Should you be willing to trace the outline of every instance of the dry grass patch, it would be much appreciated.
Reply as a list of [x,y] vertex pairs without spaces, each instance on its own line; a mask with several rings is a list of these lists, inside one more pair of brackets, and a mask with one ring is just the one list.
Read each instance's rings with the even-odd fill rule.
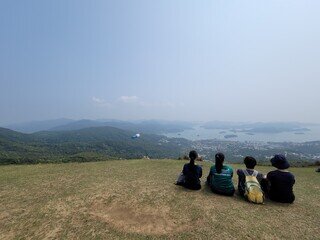
[[149,206],[144,208],[138,207],[134,208],[131,206],[123,206],[113,205],[107,206],[102,205],[98,206],[95,206],[91,213],[100,220],[104,221],[108,224],[117,229],[121,229],[126,232],[137,233],[141,234],[154,235],[162,235],[170,233],[175,233],[183,230],[187,227],[182,223],[178,223],[178,221],[171,218],[169,211],[165,209],[156,209]]
[[[133,160],[129,161],[112,161],[92,163],[51,164],[22,166],[0,166],[0,239],[191,239],[314,239],[318,238],[320,216],[319,209],[320,191],[319,187],[320,173],[315,173],[313,168],[293,168],[292,171],[296,177],[295,191],[297,199],[293,205],[275,203],[267,201],[265,205],[257,205],[249,204],[239,197],[226,197],[213,194],[208,188],[204,187],[199,191],[190,191],[173,184],[184,163],[183,161],[165,160]],[[210,164],[204,163],[204,180],[209,170]],[[268,172],[272,168],[266,167],[257,168],[264,173]]]

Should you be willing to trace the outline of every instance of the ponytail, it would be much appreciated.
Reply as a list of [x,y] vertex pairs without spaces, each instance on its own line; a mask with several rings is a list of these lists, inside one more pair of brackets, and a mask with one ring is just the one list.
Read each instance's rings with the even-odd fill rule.
[[195,160],[198,156],[198,153],[197,152],[193,150],[194,151],[190,151],[189,155],[190,161],[190,165],[192,169],[195,169]]
[[195,159],[190,159],[190,165],[193,166],[195,165]]
[[223,153],[217,153],[215,156],[215,167],[218,174],[220,174],[222,171],[224,159],[225,157]]

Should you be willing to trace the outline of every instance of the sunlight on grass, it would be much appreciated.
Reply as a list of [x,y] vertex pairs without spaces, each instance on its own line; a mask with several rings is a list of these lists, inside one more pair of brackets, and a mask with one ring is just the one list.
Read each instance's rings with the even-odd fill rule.
[[[31,238],[35,239],[52,238],[60,238],[85,239],[89,238],[104,239],[185,239],[189,238],[212,239],[242,239],[246,238],[271,239],[314,239],[319,235],[320,203],[320,190],[319,186],[320,174],[315,172],[313,168],[291,168],[296,177],[296,184],[294,189],[296,196],[296,201],[293,205],[275,203],[268,201],[263,205],[249,204],[239,197],[225,197],[216,195],[204,186],[204,180],[209,171],[210,163],[204,163],[204,175],[202,179],[203,188],[199,191],[190,191],[174,185],[177,176],[185,162],[172,160],[125,160],[88,163],[53,164],[16,166],[0,166],[0,239],[10,239]],[[270,171],[272,167],[256,167],[263,173]],[[236,169],[242,165],[232,165]]]

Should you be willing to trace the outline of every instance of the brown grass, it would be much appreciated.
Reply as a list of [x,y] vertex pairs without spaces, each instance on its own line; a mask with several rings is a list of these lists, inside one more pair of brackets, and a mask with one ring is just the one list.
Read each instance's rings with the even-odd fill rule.
[[[20,166],[0,166],[0,239],[253,239],[319,239],[320,199],[320,174],[315,172],[313,168],[291,168],[296,177],[295,191],[297,199],[294,204],[280,204],[268,201],[263,205],[256,205],[248,203],[239,197],[226,197],[213,194],[208,188],[204,187],[199,191],[190,191],[173,184],[185,161],[163,160],[136,160],[132,161],[111,161],[92,163],[51,164]],[[204,164],[204,172],[203,183],[210,166],[209,162]],[[266,167],[258,167],[264,174],[272,168]]]

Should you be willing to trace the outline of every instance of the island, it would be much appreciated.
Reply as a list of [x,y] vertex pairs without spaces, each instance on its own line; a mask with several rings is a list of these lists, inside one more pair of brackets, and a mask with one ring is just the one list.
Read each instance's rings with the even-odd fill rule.
[[234,138],[239,137],[237,135],[233,134],[227,134],[229,135],[225,135],[224,138],[229,139],[230,138]]

